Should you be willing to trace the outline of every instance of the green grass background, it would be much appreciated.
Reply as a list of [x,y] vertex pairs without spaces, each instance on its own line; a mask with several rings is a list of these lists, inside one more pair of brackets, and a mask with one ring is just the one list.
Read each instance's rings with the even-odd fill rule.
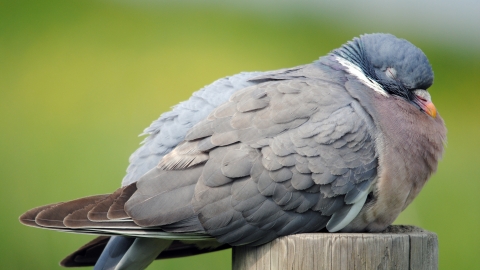
[[[59,260],[93,237],[30,228],[20,225],[16,218],[24,211],[36,206],[94,194],[108,193],[118,188],[128,163],[128,158],[142,140],[136,136],[163,112],[180,101],[187,99],[191,93],[218,78],[244,71],[269,70],[309,63],[354,37],[366,32],[389,32],[412,41],[428,55],[435,72],[435,83],[431,91],[433,99],[449,130],[447,151],[438,171],[411,206],[396,220],[397,224],[413,224],[437,233],[440,239],[440,269],[473,269],[480,264],[480,182],[479,178],[480,122],[480,54],[477,48],[461,49],[412,34],[400,26],[392,30],[385,27],[366,27],[344,20],[336,15],[312,17],[297,11],[265,14],[227,8],[221,5],[165,4],[137,6],[95,1],[0,1],[0,226],[0,269],[57,269]],[[206,255],[155,262],[149,269],[230,269],[230,250]]]

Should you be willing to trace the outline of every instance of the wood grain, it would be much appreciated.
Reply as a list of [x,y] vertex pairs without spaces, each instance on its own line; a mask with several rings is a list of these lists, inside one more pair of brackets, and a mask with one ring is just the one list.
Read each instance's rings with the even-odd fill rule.
[[438,269],[438,240],[436,234],[413,226],[391,226],[381,233],[322,233],[300,234],[282,237],[259,247],[233,247],[233,270],[306,270],[310,269],[323,270],[343,269],[347,270],[396,269]]

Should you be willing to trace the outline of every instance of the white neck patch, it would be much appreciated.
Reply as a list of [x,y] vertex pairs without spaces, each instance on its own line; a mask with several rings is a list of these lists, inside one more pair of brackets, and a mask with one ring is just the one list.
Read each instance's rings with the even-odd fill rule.
[[346,68],[349,73],[354,76],[362,82],[363,84],[384,96],[388,97],[389,95],[382,87],[379,83],[368,78],[358,66],[343,58],[339,56],[335,55],[335,59],[342,65]]

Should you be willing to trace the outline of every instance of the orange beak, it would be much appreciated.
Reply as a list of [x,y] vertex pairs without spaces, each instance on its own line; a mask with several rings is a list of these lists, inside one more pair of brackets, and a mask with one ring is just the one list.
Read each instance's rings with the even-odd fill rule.
[[416,96],[416,103],[420,106],[422,110],[433,118],[436,118],[437,114],[437,112],[436,108],[432,102],[423,98],[419,96]]
[[425,104],[425,109],[424,109],[427,114],[434,118],[436,118],[437,112],[436,108],[432,102],[430,101]]

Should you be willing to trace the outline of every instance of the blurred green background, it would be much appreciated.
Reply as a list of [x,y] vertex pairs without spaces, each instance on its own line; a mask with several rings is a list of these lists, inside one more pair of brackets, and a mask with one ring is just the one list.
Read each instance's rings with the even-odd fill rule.
[[[22,226],[17,220],[19,215],[32,207],[94,194],[108,193],[119,187],[131,154],[142,139],[136,136],[163,112],[180,101],[187,99],[191,93],[218,78],[244,71],[269,70],[309,63],[356,36],[366,32],[390,32],[419,46],[428,56],[435,72],[435,83],[431,91],[435,104],[445,120],[449,131],[447,151],[438,171],[411,206],[397,219],[396,224],[413,224],[437,233],[440,239],[440,269],[473,269],[480,265],[480,183],[479,179],[480,121],[480,72],[479,31],[469,32],[463,41],[457,30],[430,22],[431,29],[417,28],[410,22],[398,23],[398,13],[376,17],[379,12],[374,10],[357,13],[343,13],[345,6],[327,9],[314,5],[309,8],[290,5],[275,9],[274,2],[264,1],[260,4],[212,1],[202,2],[188,1],[166,2],[143,1],[139,4],[131,4],[127,1],[0,1],[0,164],[1,198],[0,269],[57,269],[59,260],[93,237],[55,232]],[[149,269],[230,269],[230,250],[206,255],[155,262]],[[407,5],[401,12],[412,10]],[[451,15],[460,18],[463,14]]]

